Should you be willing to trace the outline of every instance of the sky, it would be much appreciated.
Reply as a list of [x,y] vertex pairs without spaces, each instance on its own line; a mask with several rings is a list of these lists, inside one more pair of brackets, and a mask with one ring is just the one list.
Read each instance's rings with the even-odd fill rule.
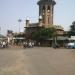
[[[13,30],[15,32],[19,32],[19,25],[20,27],[20,31],[23,32],[24,30],[26,17],[27,18],[31,19],[30,20],[30,22],[38,22],[39,13],[39,9],[37,3],[38,0],[0,0],[0,33],[4,35],[6,35],[8,29],[9,30]],[[67,30],[65,31],[69,30],[70,26],[71,25],[74,20],[75,22],[75,0],[54,0],[56,1],[56,5],[54,7],[54,23],[55,25],[59,25],[63,26],[64,30]],[[20,19],[22,20],[19,24],[18,20]]]

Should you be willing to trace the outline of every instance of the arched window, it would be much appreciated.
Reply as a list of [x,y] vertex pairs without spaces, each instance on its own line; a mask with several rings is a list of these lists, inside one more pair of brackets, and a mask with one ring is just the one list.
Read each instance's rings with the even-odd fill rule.
[[48,12],[50,12],[50,6],[48,6],[47,9]]
[[44,5],[42,10],[45,10],[45,6]]
[[50,6],[49,5],[47,9],[50,10]]

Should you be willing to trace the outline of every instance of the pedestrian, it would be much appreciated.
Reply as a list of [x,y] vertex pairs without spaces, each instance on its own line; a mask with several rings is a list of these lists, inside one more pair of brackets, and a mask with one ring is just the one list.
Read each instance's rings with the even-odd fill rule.
[[29,43],[29,47],[32,47],[32,43],[30,41]]
[[34,47],[34,42],[32,42],[32,47]]
[[6,44],[5,40],[4,42],[3,40],[2,47],[5,48]]

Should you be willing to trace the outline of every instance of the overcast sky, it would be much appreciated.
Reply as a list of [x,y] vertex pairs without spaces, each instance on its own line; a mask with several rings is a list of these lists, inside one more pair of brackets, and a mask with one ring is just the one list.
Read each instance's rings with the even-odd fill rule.
[[[13,32],[18,32],[19,30],[19,26],[18,19],[22,19],[22,22],[20,24],[20,31],[23,31],[24,30],[25,22],[26,18],[28,18],[32,21],[30,22],[37,22],[38,20],[38,15],[39,15],[38,13],[39,11],[37,3],[38,0],[0,0],[0,25],[1,29],[0,33],[5,34],[7,33],[5,32],[9,29],[15,31]],[[54,23],[55,25],[59,25],[63,26],[64,30],[68,30],[70,25],[71,25],[74,20],[75,22],[75,0],[55,0],[57,4],[55,5],[54,12]]]

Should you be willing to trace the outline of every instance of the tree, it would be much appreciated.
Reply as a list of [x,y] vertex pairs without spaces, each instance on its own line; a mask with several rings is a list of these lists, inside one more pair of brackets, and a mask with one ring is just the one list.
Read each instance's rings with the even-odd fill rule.
[[70,31],[75,31],[75,20],[70,27]]
[[73,35],[74,37],[75,33],[75,21],[73,21],[71,27],[70,25],[70,29],[68,33],[69,36]]
[[42,28],[37,31],[33,33],[32,34],[32,39],[39,40],[45,40],[53,37],[55,30],[55,28],[53,27],[49,27],[51,28]]

